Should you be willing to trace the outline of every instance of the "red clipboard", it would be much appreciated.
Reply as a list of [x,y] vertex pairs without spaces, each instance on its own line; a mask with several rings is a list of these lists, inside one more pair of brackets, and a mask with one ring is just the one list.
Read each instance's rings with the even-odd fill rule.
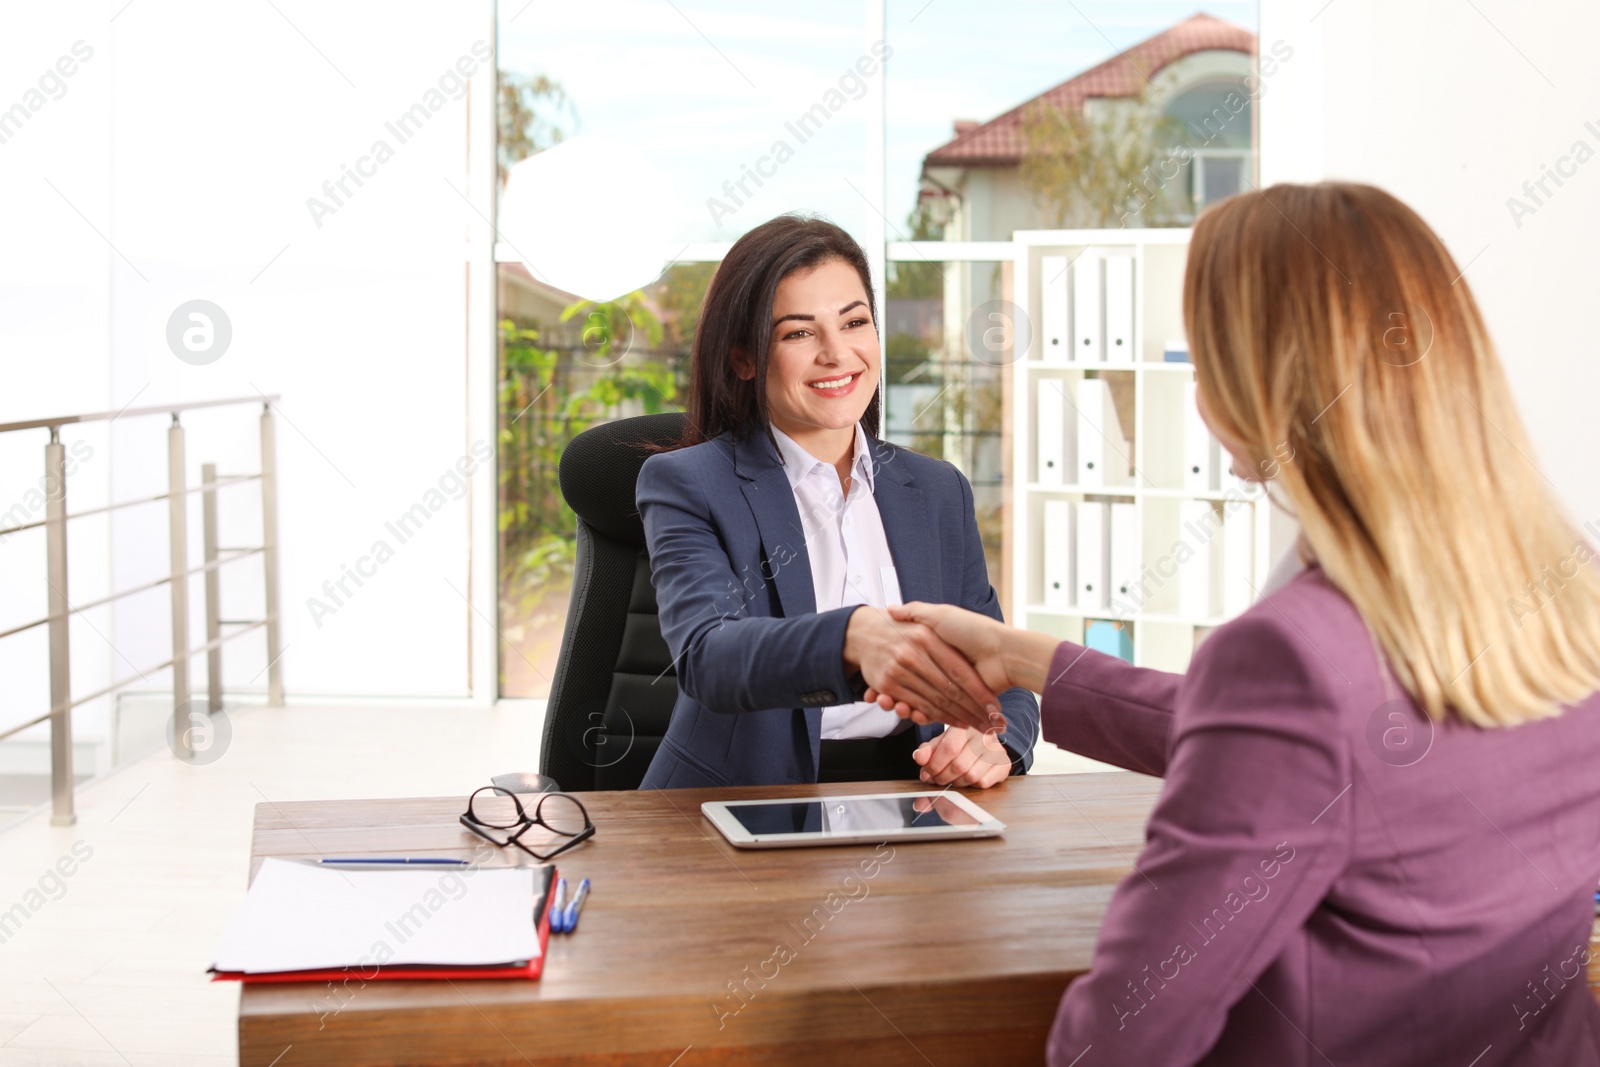
[[299,982],[343,982],[353,978],[363,982],[376,980],[501,979],[539,979],[548,950],[554,894],[553,890],[558,874],[554,867],[549,867],[544,884],[543,905],[537,931],[542,951],[539,956],[521,965],[475,967],[471,966],[430,966],[408,965],[339,968],[261,973],[212,971],[212,981],[237,981],[247,984]]

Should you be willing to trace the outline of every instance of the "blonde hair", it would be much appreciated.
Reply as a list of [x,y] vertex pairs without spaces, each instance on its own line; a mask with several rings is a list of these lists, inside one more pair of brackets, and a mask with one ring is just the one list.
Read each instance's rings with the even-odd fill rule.
[[1509,725],[1557,714],[1600,688],[1600,582],[1591,547],[1561,510],[1534,460],[1497,357],[1462,273],[1431,228],[1399,200],[1369,185],[1333,183],[1280,185],[1231,198],[1204,213],[1193,230],[1184,289],[1184,315],[1201,395],[1218,433],[1240,442],[1287,499],[1321,568],[1356,607],[1401,685],[1435,720],[1450,712],[1479,727]]

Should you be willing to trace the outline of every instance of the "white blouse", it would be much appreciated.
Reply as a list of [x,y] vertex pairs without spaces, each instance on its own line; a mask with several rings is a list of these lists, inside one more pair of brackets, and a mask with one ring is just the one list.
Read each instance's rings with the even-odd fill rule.
[[[902,602],[896,572],[875,498],[872,460],[864,429],[856,425],[851,484],[846,496],[835,466],[813,456],[775,426],[772,431],[802,521],[818,613],[855,604],[879,609]],[[866,701],[824,707],[821,736],[825,739],[884,737],[909,726],[909,721]]]

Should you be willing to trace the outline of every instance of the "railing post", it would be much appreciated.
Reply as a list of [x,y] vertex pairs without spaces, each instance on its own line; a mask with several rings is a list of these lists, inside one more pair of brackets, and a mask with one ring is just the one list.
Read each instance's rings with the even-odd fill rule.
[[260,475],[262,498],[262,524],[265,624],[269,705],[280,706],[284,703],[281,661],[281,622],[279,608],[278,504],[277,489],[275,436],[275,422],[270,402],[264,405],[260,421]]
[[216,465],[212,463],[202,464],[202,502],[203,558],[208,569],[204,572],[205,586],[205,617],[207,652],[208,694],[208,713],[214,714],[222,709],[223,695],[220,608],[220,569],[217,565],[218,553],[218,530],[216,476]]
[[51,747],[52,825],[65,826],[75,824],[69,641],[69,619],[67,551],[65,450],[59,440],[59,428],[52,425],[45,451],[47,578],[49,587],[47,600],[51,714]]
[[169,486],[169,529],[173,684],[172,737],[174,754],[183,760],[193,756],[191,724],[188,720],[190,703],[187,553],[185,443],[184,430],[174,412],[168,434]]

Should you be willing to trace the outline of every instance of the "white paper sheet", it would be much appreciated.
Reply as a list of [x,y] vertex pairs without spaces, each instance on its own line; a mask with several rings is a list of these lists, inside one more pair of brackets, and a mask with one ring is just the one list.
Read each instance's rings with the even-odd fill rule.
[[217,946],[214,966],[218,971],[260,973],[380,964],[495,965],[537,958],[542,952],[533,913],[537,869],[531,868],[479,868],[475,870],[341,870],[267,857],[250,888],[244,905]]

